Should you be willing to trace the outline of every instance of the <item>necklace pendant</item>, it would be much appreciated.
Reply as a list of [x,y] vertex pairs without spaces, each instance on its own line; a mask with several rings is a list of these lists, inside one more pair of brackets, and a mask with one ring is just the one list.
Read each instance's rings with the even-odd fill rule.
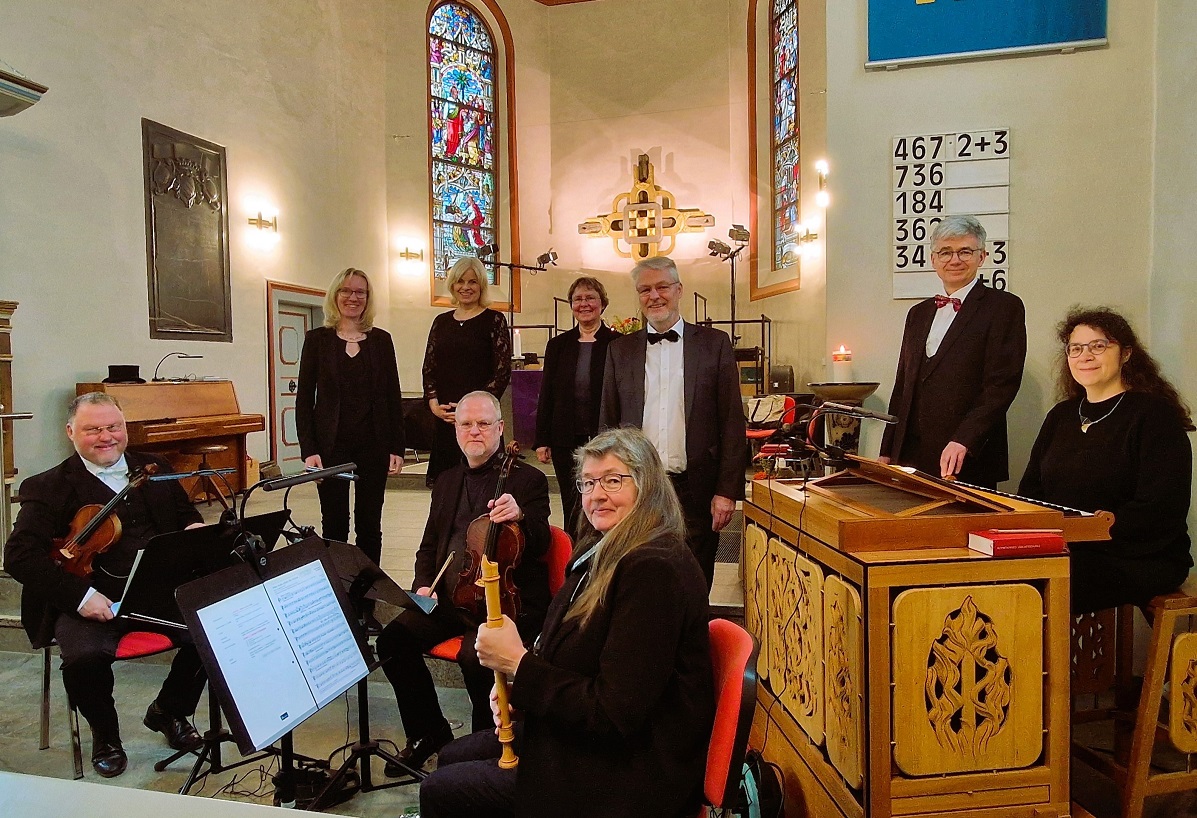
[[1082,418],[1080,428],[1083,433],[1087,433],[1090,426],[1094,423],[1086,418]]

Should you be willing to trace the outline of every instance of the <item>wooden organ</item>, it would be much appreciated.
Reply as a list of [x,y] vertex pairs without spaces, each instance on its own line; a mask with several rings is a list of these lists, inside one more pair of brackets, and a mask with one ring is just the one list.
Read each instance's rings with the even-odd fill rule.
[[745,508],[744,586],[746,627],[761,641],[759,702],[749,742],[783,770],[788,816],[841,816],[848,818],[957,815],[990,818],[1043,818],[1069,815],[1069,694],[1070,660],[1069,561],[1062,555],[994,559],[966,548],[968,531],[990,528],[1061,528],[1069,541],[1108,540],[1111,514],[1075,515],[1017,498],[955,485],[858,457],[848,469],[816,480],[755,480]]
[[[246,489],[246,434],[265,430],[265,419],[262,414],[241,414],[233,383],[227,380],[204,381],[133,383],[77,383],[76,394],[98,391],[112,395],[120,404],[125,415],[130,450],[162,455],[176,471],[195,470],[202,456],[185,454],[182,450],[198,444],[219,444],[228,447],[225,451],[209,454],[208,463],[214,469],[235,468],[225,479],[234,493]],[[181,481],[184,490],[192,493],[198,477]]]

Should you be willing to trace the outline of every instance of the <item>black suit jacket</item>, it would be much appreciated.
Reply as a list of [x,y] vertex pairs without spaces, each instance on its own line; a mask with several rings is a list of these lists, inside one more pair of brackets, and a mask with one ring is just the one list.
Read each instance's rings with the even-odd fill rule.
[[[744,498],[746,441],[744,415],[738,375],[729,337],[722,331],[687,323],[683,331],[683,352],[687,469],[688,482],[695,497],[708,499],[717,494],[735,500]],[[622,425],[643,426],[647,330],[613,339],[608,349],[600,413],[600,428],[613,428]]]
[[[576,327],[548,341],[546,348],[543,378],[537,412],[535,447],[574,447],[575,396],[574,391],[580,343],[580,330]],[[588,409],[588,426],[591,431],[599,429],[599,412],[607,350],[611,340],[617,336],[614,330],[604,324],[597,330],[591,351],[590,372],[591,405]]]
[[[940,453],[951,440],[962,444],[969,450],[959,477],[964,481],[995,485],[1009,476],[1006,414],[1020,388],[1026,353],[1025,309],[1020,299],[1011,293],[995,290],[978,282],[964,301],[934,357],[927,361],[924,346],[937,309],[932,298],[916,304],[908,312],[889,410],[899,422],[886,428],[880,454],[938,476]],[[918,439],[917,453],[903,457],[903,447],[911,436]]]
[[[550,598],[547,567],[543,560],[550,541],[549,521],[550,509],[547,478],[541,470],[517,460],[508,476],[504,491],[512,495],[525,516],[519,524],[524,533],[525,545],[522,559],[514,574],[515,585],[520,589],[521,620],[531,616],[539,623],[542,619]],[[433,485],[430,513],[423,536],[417,550],[412,591],[430,585],[450,553],[450,536],[468,466],[463,463],[442,473]],[[460,567],[459,558],[447,571],[437,590],[441,598],[454,586]]]
[[516,812],[521,816],[655,818],[694,816],[699,805],[714,708],[713,676],[710,664],[706,581],[695,558],[680,539],[664,539],[638,546],[618,562],[604,601],[583,628],[577,620],[562,620],[585,567],[574,570],[551,604],[537,652],[523,656],[511,687],[511,703],[525,713]]
[[[58,611],[76,611],[90,585],[88,581],[70,574],[54,563],[50,556],[53,538],[65,536],[74,515],[83,505],[107,503],[114,495],[109,488],[87,470],[77,453],[53,468],[25,480],[20,487],[20,510],[4,551],[4,567],[22,586],[22,623],[34,647],[49,645]],[[192,523],[203,522],[201,517],[176,481],[146,482],[136,490],[142,493],[156,533],[177,531]],[[170,470],[165,461],[148,454],[125,452],[129,468],[137,468],[152,462],[158,464],[165,472]],[[120,548],[120,540],[111,547]]]
[[[341,346],[334,327],[318,327],[306,333],[301,359],[296,398],[296,426],[303,458],[319,454],[326,466],[336,465],[329,462],[336,440],[339,417],[340,403],[337,373]],[[376,442],[390,454],[402,456],[405,451],[401,389],[392,337],[387,332],[376,327],[369,331],[368,338],[361,346],[361,355],[366,353],[371,375],[371,413]]]

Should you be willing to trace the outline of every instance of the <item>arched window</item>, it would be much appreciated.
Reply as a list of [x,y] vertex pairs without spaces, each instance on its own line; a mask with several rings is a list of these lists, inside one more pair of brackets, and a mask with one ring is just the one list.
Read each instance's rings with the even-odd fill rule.
[[[460,257],[477,255],[479,247],[499,241],[495,183],[498,177],[495,131],[497,115],[495,45],[489,27],[473,9],[461,3],[445,2],[434,9],[429,22],[430,131],[432,222],[432,269],[434,278],[445,279],[449,267]],[[488,281],[495,283],[495,269],[488,267]]]
[[797,105],[798,20],[795,0],[772,0],[770,21],[772,93],[771,97],[772,129],[771,135],[773,196],[773,269],[781,269],[797,263],[794,229],[800,221],[799,194],[799,129]]

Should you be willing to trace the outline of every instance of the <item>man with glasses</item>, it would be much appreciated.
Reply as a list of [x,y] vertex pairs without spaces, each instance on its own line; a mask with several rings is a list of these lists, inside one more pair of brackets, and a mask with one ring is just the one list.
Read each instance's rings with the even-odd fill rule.
[[698,560],[711,589],[719,534],[731,519],[737,500],[744,498],[745,472],[745,423],[737,369],[727,333],[682,321],[680,311],[683,288],[675,263],[665,256],[639,262],[632,271],[632,280],[649,326],[632,334],[614,339],[608,349],[600,412],[600,428],[614,428],[625,424],[640,427],[657,449],[676,490],[686,518],[687,541]]
[[908,312],[889,410],[899,422],[886,428],[880,449],[881,461],[913,466],[926,473],[991,488],[1009,477],[1006,414],[1020,387],[1026,352],[1025,310],[1022,301],[1012,293],[988,287],[976,277],[987,255],[985,229],[974,216],[949,216],[938,222],[931,235],[931,261],[942,284],[940,293],[913,306]]
[[[543,560],[550,541],[548,482],[542,471],[518,461],[513,464],[499,499],[494,499],[503,458],[500,446],[504,425],[498,400],[486,391],[474,391],[459,400],[455,413],[456,439],[466,461],[442,473],[434,484],[428,521],[416,555],[413,588],[416,593],[437,598],[438,604],[431,615],[405,609],[378,635],[377,650],[385,674],[393,686],[407,742],[399,756],[406,764],[418,768],[454,737],[441,709],[423,654],[444,640],[463,635],[458,660],[472,704],[472,732],[493,726],[489,697],[495,674],[480,665],[473,647],[478,623],[453,606],[452,598],[459,576],[468,526],[480,516],[488,515],[492,523],[517,523],[523,531],[525,546],[513,579],[520,593],[519,632],[530,642],[540,632],[550,597],[547,567]],[[402,769],[388,763],[386,773],[392,776],[403,775]],[[440,573],[447,560],[448,569]]]
[[[114,679],[111,667],[121,635],[130,630],[154,630],[150,625],[115,619],[114,600],[119,601],[137,553],[154,535],[202,525],[202,519],[176,481],[148,482],[130,491],[114,510],[122,528],[118,540],[93,561],[93,571],[86,579],[72,574],[52,559],[55,538],[65,537],[76,513],[85,505],[104,505],[129,485],[129,472],[153,463],[168,471],[166,464],[150,455],[128,452],[125,419],[116,400],[105,393],[93,392],[79,396],[69,406],[66,433],[76,453],[49,471],[28,478],[20,487],[21,508],[4,552],[4,567],[22,586],[22,623],[35,649],[57,641],[61,655],[63,682],[69,699],[84,717],[92,731],[92,766],[102,777],[114,777],[125,771],[128,759],[121,743],[117,710],[113,699]],[[144,726],[163,734],[175,750],[196,750],[202,740],[190,722],[207,679],[193,644],[180,646],[161,690],[145,714]]]

